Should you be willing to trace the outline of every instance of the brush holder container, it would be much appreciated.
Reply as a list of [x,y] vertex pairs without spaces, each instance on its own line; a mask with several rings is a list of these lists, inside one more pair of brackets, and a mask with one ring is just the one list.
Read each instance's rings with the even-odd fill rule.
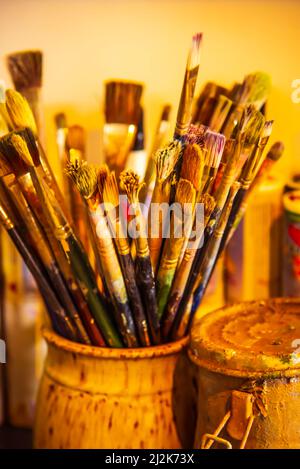
[[92,448],[134,449],[147,448],[154,449],[192,447],[195,419],[195,391],[193,385],[194,369],[186,354],[188,338],[169,344],[146,348],[132,349],[100,348],[83,345],[68,341],[47,329],[44,334],[48,347],[48,353],[38,395],[34,434],[34,448]]
[[192,333],[189,356],[198,367],[198,418],[195,441],[195,447],[204,449],[215,448],[277,449],[300,448],[300,299],[289,299],[281,298],[272,300],[240,303],[216,311],[205,316]]

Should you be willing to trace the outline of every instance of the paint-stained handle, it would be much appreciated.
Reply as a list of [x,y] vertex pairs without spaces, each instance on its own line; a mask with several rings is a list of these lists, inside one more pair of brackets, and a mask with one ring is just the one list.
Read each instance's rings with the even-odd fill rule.
[[105,308],[105,306],[102,302],[94,276],[88,258],[74,237],[70,235],[67,240],[70,251],[70,260],[74,273],[79,281],[82,291],[83,292],[89,307],[106,341],[107,345],[114,347],[124,347],[118,333]]

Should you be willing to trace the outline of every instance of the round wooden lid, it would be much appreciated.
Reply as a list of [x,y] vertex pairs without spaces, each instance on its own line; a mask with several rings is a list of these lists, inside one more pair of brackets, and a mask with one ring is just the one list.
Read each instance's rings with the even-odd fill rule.
[[300,372],[300,299],[286,299],[282,298],[267,301],[245,302],[221,309],[207,315],[193,328],[189,353],[192,360],[200,366],[225,374],[241,376],[260,375],[296,374]]

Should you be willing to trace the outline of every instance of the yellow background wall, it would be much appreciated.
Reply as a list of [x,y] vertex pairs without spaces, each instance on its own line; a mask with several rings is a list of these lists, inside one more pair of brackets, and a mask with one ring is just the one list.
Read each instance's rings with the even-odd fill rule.
[[[148,145],[162,105],[168,101],[174,106],[173,114],[174,119],[182,83],[187,53],[192,33],[199,31],[204,33],[199,87],[209,78],[228,85],[252,71],[264,70],[272,75],[273,89],[268,108],[268,115],[276,120],[272,140],[283,139],[286,145],[286,155],[277,168],[277,172],[287,175],[291,170],[295,170],[300,161],[300,104],[294,104],[291,99],[291,82],[300,77],[299,47],[300,43],[300,1],[216,0],[11,0],[0,0],[1,25],[0,30],[0,53],[2,57],[8,52],[28,48],[41,48],[45,54],[44,99],[46,109],[47,139],[51,152],[55,157],[53,113],[65,110],[70,123],[80,123],[89,129],[90,150],[93,142],[97,141],[99,128],[103,120],[101,113],[103,94],[103,81],[108,78],[123,78],[143,81],[146,86],[143,99],[145,107]],[[0,62],[0,77],[9,82],[4,60]],[[98,161],[98,154],[90,152],[89,158]]]

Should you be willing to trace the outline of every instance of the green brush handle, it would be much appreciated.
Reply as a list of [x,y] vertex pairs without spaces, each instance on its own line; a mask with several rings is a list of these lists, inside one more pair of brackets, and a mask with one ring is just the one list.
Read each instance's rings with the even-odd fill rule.
[[115,327],[109,316],[101,299],[93,272],[86,254],[72,233],[66,238],[70,252],[70,261],[74,272],[79,281],[87,301],[89,307],[106,341],[107,345],[114,347],[123,347],[123,344]]
[[157,293],[158,315],[160,321],[162,317],[166,306],[168,301],[169,294],[172,286],[173,280],[175,274],[176,266],[175,267],[175,268],[166,272],[160,282],[159,283],[159,279],[157,282],[158,284]]

